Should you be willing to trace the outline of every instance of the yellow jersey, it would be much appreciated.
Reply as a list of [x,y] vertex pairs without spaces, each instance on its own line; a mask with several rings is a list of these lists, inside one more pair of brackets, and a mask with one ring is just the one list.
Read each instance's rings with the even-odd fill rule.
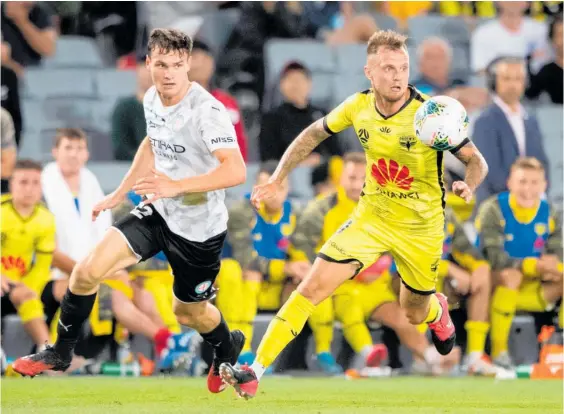
[[40,294],[44,286],[50,280],[50,267],[56,243],[55,234],[55,219],[51,212],[41,204],[37,205],[31,215],[26,218],[19,215],[12,203],[11,196],[7,195],[1,198],[1,215],[0,219],[1,241],[1,274],[16,282],[22,282]]
[[351,126],[354,128],[367,157],[367,169],[366,178],[360,203],[361,207],[370,209],[376,217],[396,225],[423,226],[443,226],[444,219],[445,192],[443,182],[443,153],[435,150],[421,143],[416,137],[413,122],[416,111],[428,97],[409,84],[410,97],[398,112],[390,116],[384,116],[376,109],[374,93],[371,89],[352,95],[327,115],[323,121],[326,131],[331,134],[339,132]]

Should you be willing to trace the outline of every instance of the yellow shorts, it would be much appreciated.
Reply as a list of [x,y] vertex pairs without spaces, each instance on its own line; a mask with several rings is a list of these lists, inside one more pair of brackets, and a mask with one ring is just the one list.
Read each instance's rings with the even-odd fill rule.
[[281,306],[282,294],[285,284],[281,283],[276,283],[262,282],[260,291],[258,297],[257,304],[257,308],[264,311],[275,311],[279,310]]
[[396,302],[398,299],[392,288],[391,281],[392,283],[392,277],[387,271],[383,275],[371,283],[367,284],[358,282],[353,282],[356,284],[359,291],[359,298],[363,311],[366,320],[369,320],[375,309],[386,303]]
[[391,225],[380,219],[372,213],[371,209],[361,202],[357,207],[352,217],[335,233],[327,241],[319,252],[319,257],[328,261],[343,263],[358,262],[361,266],[359,270],[370,267],[384,252],[390,252],[394,259],[403,282],[409,290],[421,294],[429,294],[434,293],[437,279],[439,262],[442,255],[444,232],[444,223],[439,223],[435,226],[430,226],[423,229],[403,228]]

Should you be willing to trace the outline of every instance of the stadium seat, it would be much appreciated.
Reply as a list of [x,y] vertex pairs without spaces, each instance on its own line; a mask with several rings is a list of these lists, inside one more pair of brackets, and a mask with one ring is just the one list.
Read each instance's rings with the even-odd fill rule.
[[288,40],[274,39],[266,43],[265,48],[265,58],[266,84],[271,85],[277,81],[281,70],[289,61],[296,60],[301,62],[307,66],[313,73],[333,73],[335,69],[333,54],[331,48],[323,43],[309,40]]
[[220,10],[203,16],[204,18],[203,23],[196,35],[195,38],[204,42],[209,46],[216,57],[222,52],[233,30],[239,21],[240,17],[240,10],[232,8],[233,9]]
[[362,44],[353,44],[334,47],[334,51],[336,59],[336,69],[337,73],[347,75],[355,74],[353,75],[364,74],[364,66],[366,63],[366,45]]
[[346,77],[346,82],[343,81],[343,77],[338,74],[334,75],[333,86],[334,86],[333,97],[333,102],[332,106],[334,107],[340,104],[344,100],[348,97],[353,94],[370,88],[370,83],[364,74],[351,74]]
[[32,68],[26,70],[23,85],[23,96],[27,98],[42,99],[49,97],[55,97],[74,98],[78,97],[91,98],[95,95],[93,71],[86,69],[58,69]]
[[56,51],[54,56],[44,60],[42,65],[47,68],[101,68],[104,66],[94,39],[80,36],[62,36],[57,40]]
[[116,189],[127,172],[131,164],[130,162],[112,161],[110,162],[92,162],[88,163],[88,168],[96,175],[105,194],[109,194]]
[[456,17],[447,17],[436,15],[429,15],[427,16],[416,16],[408,20],[408,28],[409,40],[411,44],[416,45],[420,43],[426,38],[434,36],[442,37],[450,42],[452,46],[461,45],[468,45],[470,41],[470,33],[464,19]]
[[310,200],[314,197],[313,190],[311,186],[311,167],[298,167],[290,173],[290,197],[306,200]]
[[129,96],[135,94],[137,83],[136,76],[134,71],[120,71],[113,69],[107,69],[105,70],[97,71],[95,75],[95,80],[97,95],[102,98],[106,98],[110,97],[115,99],[118,97]]
[[383,30],[397,30],[397,22],[393,17],[378,13],[373,13],[371,14],[375,21],[378,28],[378,29]]

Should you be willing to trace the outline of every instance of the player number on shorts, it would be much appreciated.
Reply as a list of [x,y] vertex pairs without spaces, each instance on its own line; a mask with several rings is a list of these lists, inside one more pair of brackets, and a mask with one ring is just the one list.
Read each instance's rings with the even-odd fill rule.
[[149,206],[144,206],[140,207],[137,207],[133,210],[130,212],[139,219],[143,219],[143,217],[147,217],[153,214],[153,209]]

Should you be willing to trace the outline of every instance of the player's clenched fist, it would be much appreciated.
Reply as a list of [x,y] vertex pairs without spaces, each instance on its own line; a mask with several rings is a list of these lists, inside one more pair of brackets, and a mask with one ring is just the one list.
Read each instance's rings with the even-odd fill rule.
[[152,169],[153,176],[146,177],[139,180],[137,182],[133,187],[133,189],[137,195],[150,196],[149,198],[142,203],[145,205],[151,203],[161,198],[170,198],[178,196],[182,192],[181,183],[168,177],[168,176],[154,169]]
[[251,202],[255,209],[259,210],[261,202],[272,198],[276,195],[277,192],[281,190],[281,185],[276,181],[272,181],[265,184],[254,186],[251,197]]
[[453,193],[462,198],[468,203],[472,200],[473,192],[469,186],[463,181],[455,181],[452,186]]

